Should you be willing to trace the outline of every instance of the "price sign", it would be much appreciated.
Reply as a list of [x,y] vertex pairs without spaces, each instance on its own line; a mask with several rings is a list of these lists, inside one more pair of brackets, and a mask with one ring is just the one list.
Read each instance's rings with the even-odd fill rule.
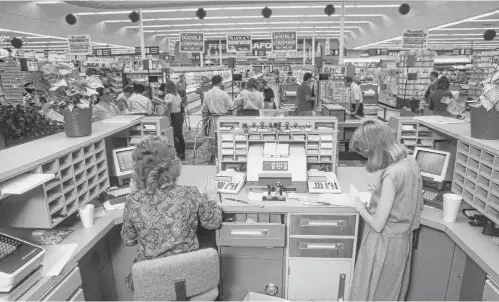
[[368,51],[368,55],[371,56],[384,56],[389,55],[389,53],[387,49],[369,49]]
[[111,48],[101,48],[97,49],[92,49],[93,55],[98,56],[110,56],[112,55],[112,51]]
[[264,62],[268,61],[268,57],[264,56],[260,56],[256,59],[259,61],[264,61]]
[[[331,49],[330,51],[330,55],[333,56],[339,56],[340,52],[340,50],[338,49]],[[344,49],[343,54],[345,56],[347,55],[347,51],[348,50]]]
[[473,53],[473,49],[453,49],[453,55],[472,55]]
[[[160,51],[159,50],[159,46],[151,46],[149,47],[145,47],[146,55],[158,55]],[[141,51],[140,47],[135,47],[135,53],[140,55]]]
[[236,55],[236,61],[247,61],[247,59],[246,52],[237,52]]

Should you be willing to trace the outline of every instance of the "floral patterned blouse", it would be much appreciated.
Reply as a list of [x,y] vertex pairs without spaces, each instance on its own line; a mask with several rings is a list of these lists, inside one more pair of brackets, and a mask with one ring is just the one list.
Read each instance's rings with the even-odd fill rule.
[[[134,261],[135,262],[170,256],[176,254],[194,251],[200,247],[196,234],[199,222],[202,227],[210,230],[220,228],[222,220],[222,209],[216,202],[210,200],[195,187],[177,185],[163,190],[159,190],[154,194],[147,194],[144,189],[133,192],[126,198],[123,216],[123,224],[121,234],[122,239],[125,245],[130,246],[138,245],[138,254]],[[133,286],[131,274],[125,280],[129,291],[133,293]]]

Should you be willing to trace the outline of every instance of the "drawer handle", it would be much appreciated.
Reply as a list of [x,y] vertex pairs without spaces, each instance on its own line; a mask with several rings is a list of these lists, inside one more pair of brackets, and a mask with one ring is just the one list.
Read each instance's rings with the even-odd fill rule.
[[343,243],[300,243],[299,246],[300,249],[325,249],[342,250],[343,248]]
[[317,220],[301,219],[300,222],[300,226],[304,226],[333,227],[342,227],[346,224],[346,220]]
[[249,229],[247,230],[231,230],[230,234],[236,236],[268,236],[269,234],[269,230],[267,229],[249,230]]

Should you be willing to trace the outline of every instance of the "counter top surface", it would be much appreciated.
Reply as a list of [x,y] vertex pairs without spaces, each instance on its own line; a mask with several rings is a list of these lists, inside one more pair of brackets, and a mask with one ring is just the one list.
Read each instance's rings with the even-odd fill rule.
[[68,152],[67,150],[73,150],[94,142],[126,129],[130,127],[135,122],[139,120],[143,116],[131,115],[129,123],[109,123],[97,122],[92,124],[92,135],[83,137],[69,137],[63,132],[17,146],[0,151],[0,182],[25,172],[39,165]]
[[[460,215],[456,223],[445,223],[442,219],[442,214],[440,210],[426,207],[422,213],[421,224],[444,232],[453,240],[494,280],[499,280],[499,247],[492,242],[489,237],[481,235],[481,229],[469,226],[465,217]],[[122,210],[109,212],[104,216],[96,219],[94,225],[90,228],[86,229],[82,227],[80,222],[70,227],[76,231],[60,244],[78,244],[75,252],[61,273],[62,274],[68,271],[95,245],[116,225],[122,223]],[[346,191],[350,184],[354,184],[359,190],[364,190],[368,185],[377,183],[379,174],[368,174],[364,168],[354,167],[340,168],[338,172],[338,178],[343,190]],[[204,191],[207,176],[215,174],[215,166],[184,166],[178,184],[195,186]],[[276,212],[282,211],[287,212],[291,211],[308,212],[324,212],[325,209],[356,213],[352,208],[319,207],[290,204],[278,204],[266,206]],[[20,300],[29,300],[38,299],[57,282],[58,276],[44,277],[22,296]],[[260,212],[260,208],[249,207],[238,203],[223,201],[224,211],[246,211],[250,212],[256,209]],[[31,236],[31,231],[22,229],[0,229],[0,231],[6,231],[10,234],[29,240]],[[44,263],[45,266],[51,263]]]

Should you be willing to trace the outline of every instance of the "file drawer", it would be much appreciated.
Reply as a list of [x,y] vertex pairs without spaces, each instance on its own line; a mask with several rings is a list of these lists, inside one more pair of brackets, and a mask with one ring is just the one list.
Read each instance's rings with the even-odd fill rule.
[[49,290],[41,300],[42,301],[65,301],[69,300],[74,293],[81,287],[82,283],[80,272],[78,267],[75,267],[67,273],[56,285]]
[[313,215],[290,215],[290,235],[309,235],[332,236],[354,236],[356,228],[356,215]]
[[292,257],[321,258],[353,258],[354,239],[340,239],[336,238],[326,239],[316,239],[296,238],[298,239],[291,238],[289,241],[289,256]]
[[285,237],[284,225],[280,224],[270,223],[223,223],[221,228],[217,232],[217,246],[227,246],[270,247],[284,247]]

